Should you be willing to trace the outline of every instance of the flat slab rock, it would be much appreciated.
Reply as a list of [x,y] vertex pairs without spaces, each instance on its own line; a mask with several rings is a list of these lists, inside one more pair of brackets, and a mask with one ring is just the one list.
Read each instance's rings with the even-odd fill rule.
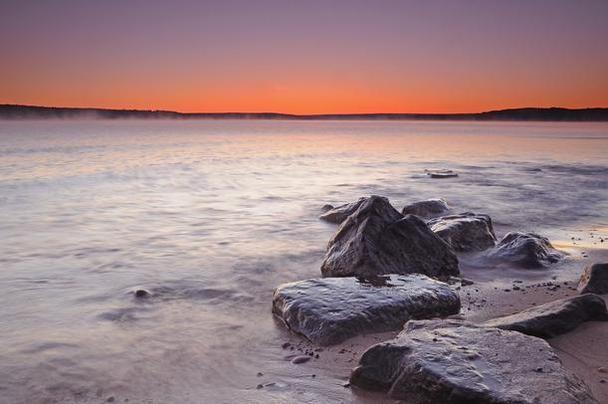
[[496,238],[494,232],[492,222],[489,216],[469,212],[461,214],[445,216],[428,221],[427,225],[456,251],[462,252],[475,251],[481,251],[494,246],[496,242]]
[[517,332],[490,327],[485,327],[457,320],[408,321],[403,332],[395,339],[372,346],[362,356],[358,367],[353,370],[350,380],[353,385],[372,390],[386,391],[391,398],[403,400],[412,404],[567,404],[596,403],[587,386],[580,380],[565,370],[555,352],[544,340]]
[[586,267],[581,276],[578,285],[578,290],[582,293],[587,293],[608,294],[608,263],[596,263]]
[[339,343],[357,335],[375,332],[382,332],[401,329],[406,321],[412,318],[417,319],[448,316],[460,312],[460,297],[446,284],[418,274],[402,276],[394,275],[377,278],[373,284],[353,277],[311,279],[282,285],[276,288],[273,295],[273,313],[281,319],[289,329],[304,336],[314,343],[321,345],[331,345]]
[[510,330],[518,331],[528,335],[536,336],[542,338],[550,338],[571,331],[584,322],[589,321],[608,321],[608,314],[605,302],[601,297],[591,294],[586,294],[558,300],[534,307],[515,314],[486,321],[484,325]]
[[416,202],[405,206],[402,210],[402,215],[412,214],[416,215],[422,218],[430,218],[447,213],[450,209],[446,201],[442,199],[429,199],[422,201]]
[[514,264],[524,268],[541,268],[558,261],[563,258],[563,254],[554,248],[546,237],[533,233],[510,232],[493,248],[486,253],[486,257],[492,260]]
[[420,273],[435,277],[455,275],[459,275],[458,260],[454,252],[441,238],[431,231],[421,219],[414,215],[403,216],[391,206],[387,198],[377,196],[373,196],[362,202],[358,209],[345,220],[329,242],[324,260],[321,266],[322,276],[355,276],[372,277],[385,274],[399,274]]
[[331,223],[338,224],[342,223],[349,216],[357,210],[361,204],[369,198],[363,197],[354,202],[338,206],[339,207],[333,207],[330,205],[324,205],[324,211],[319,217],[320,219]]

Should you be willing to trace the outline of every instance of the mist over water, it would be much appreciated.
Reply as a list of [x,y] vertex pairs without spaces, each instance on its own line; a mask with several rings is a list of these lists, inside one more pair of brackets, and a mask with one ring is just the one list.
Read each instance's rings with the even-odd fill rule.
[[[336,228],[317,219],[322,204],[342,204],[370,194],[385,195],[399,211],[404,204],[428,198],[444,197],[455,210],[490,214],[499,238],[510,230],[536,231],[560,241],[577,232],[608,232],[608,128],[607,124],[396,122],[179,121],[35,121],[31,122],[0,122],[0,353],[0,403],[102,402],[109,396],[120,402],[240,402],[362,400],[340,385],[344,375],[321,370],[316,379],[302,377],[307,367],[295,367],[284,360],[281,344],[291,336],[272,319],[270,310],[272,289],[280,283],[320,276],[319,268],[326,244]],[[430,179],[423,169],[446,168],[458,171],[458,178]],[[271,388],[257,389],[259,371],[277,380]],[[140,287],[152,291],[153,298],[137,302],[132,292]]]

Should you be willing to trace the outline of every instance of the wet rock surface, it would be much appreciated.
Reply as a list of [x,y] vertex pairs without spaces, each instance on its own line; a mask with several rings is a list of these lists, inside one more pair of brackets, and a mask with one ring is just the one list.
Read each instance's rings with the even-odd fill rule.
[[533,233],[510,232],[493,248],[486,253],[486,257],[495,261],[501,261],[517,265],[523,268],[540,268],[556,262],[563,258],[563,254],[554,248],[546,237]]
[[582,293],[587,293],[608,294],[608,263],[596,263],[586,267],[581,276],[577,288]]
[[521,332],[525,334],[545,338],[550,338],[565,333],[574,329],[585,321],[608,321],[608,314],[604,300],[599,296],[592,294],[586,294],[558,300],[534,307],[515,314],[486,321],[483,325]]
[[354,202],[335,207],[331,205],[324,205],[323,209],[323,213],[319,217],[320,219],[331,223],[338,224],[342,223],[349,216],[357,210],[362,203],[363,203],[370,198],[363,197]]
[[447,316],[458,313],[460,309],[460,298],[447,284],[433,280],[423,275],[414,274],[405,276],[393,275],[378,278],[372,283],[352,277],[342,278],[318,278],[285,284],[276,288],[273,295],[273,313],[284,322],[287,327],[294,332],[303,335],[314,343],[321,345],[330,345],[339,343],[354,336],[374,332],[382,332],[400,329],[407,320]]
[[517,332],[490,327],[484,327],[456,320],[428,320],[424,321],[409,321],[401,334],[395,339],[372,346],[362,355],[358,367],[353,370],[350,380],[353,385],[370,390],[386,391],[391,398],[405,400],[413,404],[443,403],[448,404],[522,404],[526,403],[551,404],[597,403],[583,382],[566,371],[552,348],[544,340]]
[[471,251],[482,251],[495,245],[496,240],[490,216],[468,212],[462,214],[446,216],[430,220],[427,223],[431,230],[441,237],[445,241],[456,251],[464,252]]
[[441,238],[431,231],[421,219],[414,215],[403,216],[390,205],[387,198],[372,196],[363,202],[355,212],[344,221],[330,241],[320,270],[324,276],[355,276],[372,277],[384,274],[397,274],[422,273],[431,276],[440,276],[459,275],[458,260],[453,251]]
[[446,201],[442,199],[428,199],[430,200],[421,201],[410,204],[406,206],[402,209],[402,215],[412,214],[416,215],[422,218],[430,218],[438,216],[446,213],[449,211],[449,207]]

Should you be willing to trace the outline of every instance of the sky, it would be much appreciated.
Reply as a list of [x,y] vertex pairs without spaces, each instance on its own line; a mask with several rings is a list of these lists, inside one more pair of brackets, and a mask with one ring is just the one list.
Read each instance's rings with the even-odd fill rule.
[[251,0],[247,1],[159,0],[52,0],[0,0],[0,102],[36,105],[177,110],[184,112],[283,112],[287,113],[468,112],[527,106],[608,107],[608,0],[514,0],[378,1],[340,0]]

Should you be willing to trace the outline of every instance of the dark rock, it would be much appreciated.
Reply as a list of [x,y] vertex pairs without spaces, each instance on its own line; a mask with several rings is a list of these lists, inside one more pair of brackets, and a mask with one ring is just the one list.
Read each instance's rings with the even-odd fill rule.
[[458,177],[458,174],[453,171],[454,170],[442,169],[436,169],[432,170],[425,170],[426,174],[432,178],[442,179],[443,178],[447,178]]
[[390,205],[388,198],[373,196],[364,201],[355,212],[344,221],[330,241],[320,270],[324,276],[357,276],[372,277],[384,274],[397,274],[420,273],[435,277],[442,276],[459,275],[458,260],[450,247],[439,237],[432,232],[421,219],[414,215],[403,216]]
[[598,295],[586,294],[558,300],[530,308],[515,314],[486,321],[483,325],[521,332],[522,333],[542,338],[550,338],[571,331],[585,321],[608,321],[608,314],[605,302]]
[[577,288],[582,293],[591,293],[604,294],[608,293],[608,263],[596,263],[586,267],[580,278]]
[[457,251],[465,252],[470,251],[482,251],[495,245],[496,239],[491,220],[489,216],[469,212],[461,214],[446,216],[430,220],[427,223],[431,230],[437,234]]
[[136,298],[146,298],[151,296],[151,293],[148,291],[143,289],[139,289],[135,291],[134,294]]
[[[326,211],[319,217],[320,219],[331,223],[338,224],[342,223],[349,216],[357,210],[361,204],[368,200],[369,198],[363,197],[352,203],[345,204],[334,208],[334,207]],[[332,206],[330,205],[324,205],[327,206]]]
[[447,203],[442,199],[431,199],[423,201],[416,202],[406,206],[402,209],[402,215],[412,214],[416,215],[422,218],[429,218],[444,214],[449,211],[449,207]]
[[321,212],[324,213],[325,213],[335,208],[334,207],[334,206],[330,204],[326,204],[321,207]]
[[352,277],[311,279],[282,285],[275,289],[273,296],[273,313],[277,316],[293,331],[303,335],[315,344],[324,345],[336,344],[354,336],[374,332],[382,332],[400,329],[409,318],[419,319],[445,316],[458,313],[460,308],[460,298],[447,284],[433,280],[423,275],[415,274],[402,276],[396,275],[380,277],[373,283]]
[[362,355],[358,367],[353,370],[350,381],[353,385],[370,390],[386,391],[391,398],[404,400],[412,404],[429,404],[433,403],[452,404],[565,404],[596,403],[586,385],[580,380],[566,371],[553,349],[543,340],[520,333],[453,320],[430,320],[426,321],[409,321],[401,334],[395,339],[372,346]]
[[510,232],[493,248],[486,253],[486,257],[492,260],[514,264],[524,268],[540,268],[558,261],[564,256],[552,246],[548,239],[537,234],[531,233]]

